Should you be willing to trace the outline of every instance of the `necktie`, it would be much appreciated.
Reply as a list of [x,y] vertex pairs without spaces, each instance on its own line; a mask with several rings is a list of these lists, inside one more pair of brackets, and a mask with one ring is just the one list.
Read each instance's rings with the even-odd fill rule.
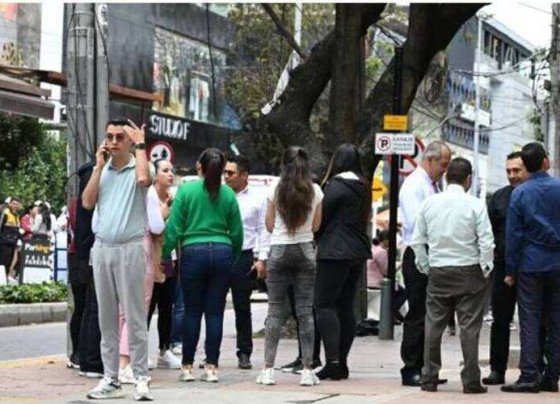
[[435,193],[439,193],[440,192],[437,182],[433,181],[432,184],[433,188]]

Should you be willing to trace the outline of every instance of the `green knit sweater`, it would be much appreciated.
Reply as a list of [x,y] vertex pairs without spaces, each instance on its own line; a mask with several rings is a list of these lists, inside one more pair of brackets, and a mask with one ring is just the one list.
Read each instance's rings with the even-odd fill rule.
[[204,186],[204,179],[193,182],[185,183],[179,187],[172,206],[170,216],[165,228],[165,240],[163,250],[163,258],[168,258],[171,252],[179,243],[183,246],[211,242],[232,244],[235,255],[240,255],[243,242],[243,229],[239,206],[234,191],[226,185],[221,185],[217,199],[212,201],[209,194]]

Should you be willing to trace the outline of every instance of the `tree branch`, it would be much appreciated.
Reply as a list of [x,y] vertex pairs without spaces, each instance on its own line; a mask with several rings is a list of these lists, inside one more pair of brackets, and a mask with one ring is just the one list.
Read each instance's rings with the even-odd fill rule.
[[286,27],[285,27],[280,19],[273,9],[270,4],[264,3],[260,4],[271,18],[274,23],[282,36],[287,40],[290,45],[298,54],[302,59],[306,59],[307,57],[301,49],[299,45],[296,41],[293,36]]

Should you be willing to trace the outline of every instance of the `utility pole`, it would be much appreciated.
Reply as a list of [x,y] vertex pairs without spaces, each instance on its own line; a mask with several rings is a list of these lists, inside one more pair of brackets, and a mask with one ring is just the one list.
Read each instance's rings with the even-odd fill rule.
[[107,43],[108,17],[108,5],[104,3],[97,3],[93,6],[95,9],[95,48],[96,52],[95,59],[95,91],[94,118],[96,122],[95,140],[95,144],[98,145],[100,140],[99,137],[105,133],[105,127],[109,117],[109,74],[107,52],[108,54]]
[[[394,290],[396,269],[396,261],[397,245],[396,241],[397,231],[397,221],[399,186],[399,168],[401,155],[392,153],[391,158],[390,203],[389,236],[388,263],[388,273],[382,284],[380,323],[379,324],[379,340],[392,340],[394,336],[393,317]],[[402,115],[402,81],[403,59],[403,48],[400,46],[395,47],[393,89],[394,89],[393,100],[393,115]]]
[[[66,47],[66,75],[67,79],[66,102],[69,137],[69,162],[70,176],[83,164],[93,158],[96,148],[94,113],[94,88],[95,72],[94,61],[95,18],[92,4],[84,3],[67,3],[65,8],[66,16],[66,23],[68,27]],[[72,176],[68,197],[77,196],[78,180],[76,176]]]
[[479,112],[480,106],[480,71],[482,52],[482,37],[483,33],[482,26],[482,17],[480,13],[477,16],[478,35],[477,36],[477,45],[475,53],[474,69],[475,75],[474,74],[475,86],[475,110],[474,133],[473,156],[473,168],[474,174],[472,177],[473,181],[472,184],[471,191],[475,197],[478,197],[479,189],[479,181],[480,177],[479,166],[479,154],[480,132],[480,116]]

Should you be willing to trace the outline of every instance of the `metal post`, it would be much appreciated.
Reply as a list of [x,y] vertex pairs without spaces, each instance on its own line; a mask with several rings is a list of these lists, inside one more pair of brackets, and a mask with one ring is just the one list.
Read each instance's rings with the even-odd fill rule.
[[96,130],[94,136],[96,146],[100,141],[99,137],[102,137],[105,131],[105,127],[109,117],[109,90],[108,61],[107,54],[109,50],[107,48],[108,44],[107,40],[108,20],[108,7],[106,3],[94,4],[95,10],[95,48],[96,52],[95,63],[95,114]]
[[[390,203],[389,240],[388,263],[388,286],[385,281],[382,290],[382,309],[380,314],[379,335],[379,339],[386,340],[393,339],[393,326],[392,309],[394,298],[394,291],[396,267],[396,258],[397,246],[396,242],[397,228],[398,195],[399,189],[399,172],[400,156],[393,153],[391,161]],[[402,114],[402,80],[403,58],[403,48],[399,46],[395,47],[394,66],[394,84],[393,112],[396,116]]]
[[477,46],[475,54],[475,69],[474,67],[475,75],[474,77],[475,81],[475,112],[474,131],[473,154],[473,169],[474,173],[472,177],[472,185],[471,190],[474,196],[479,197],[479,181],[480,177],[479,164],[479,153],[480,131],[479,111],[480,107],[480,74],[481,58],[482,54],[481,50],[482,46],[482,19],[479,13],[477,17],[478,25],[478,31]]

